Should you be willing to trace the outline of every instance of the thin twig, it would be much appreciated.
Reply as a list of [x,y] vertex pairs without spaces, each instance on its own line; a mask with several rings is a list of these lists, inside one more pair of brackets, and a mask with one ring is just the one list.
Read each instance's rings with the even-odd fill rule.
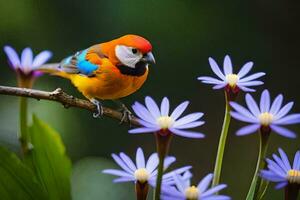
[[[57,89],[51,92],[44,91],[32,89],[14,87],[0,86],[0,94],[14,96],[21,96],[25,97],[32,98],[39,100],[43,99],[44,100],[55,101],[60,103],[66,108],[72,107],[76,107],[88,110],[94,112],[96,112],[96,106],[90,102],[82,99],[76,98],[64,92],[61,88],[57,88]],[[122,116],[122,113],[113,109],[105,107],[103,107],[104,115],[106,116],[117,120],[121,120]],[[133,118],[130,122],[130,124],[135,126],[139,126],[139,123],[136,118]],[[129,122],[126,118],[124,122]]]

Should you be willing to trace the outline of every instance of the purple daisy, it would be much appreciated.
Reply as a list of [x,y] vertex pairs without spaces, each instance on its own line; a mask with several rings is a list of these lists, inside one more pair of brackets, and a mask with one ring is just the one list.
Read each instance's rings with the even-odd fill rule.
[[267,168],[269,169],[265,170],[261,170],[260,175],[262,178],[272,182],[276,182],[278,184],[274,187],[277,189],[283,188],[289,184],[298,184],[300,187],[300,151],[297,151],[294,158],[293,164],[291,167],[291,165],[288,158],[286,154],[281,148],[278,149],[280,156],[273,154],[273,159],[275,160],[267,159],[266,160],[267,164],[268,164]]
[[190,179],[186,179],[185,177],[178,174],[173,173],[173,178],[175,183],[176,184],[172,186],[168,185],[163,185],[161,199],[164,200],[201,200],[227,200],[231,199],[230,197],[223,195],[218,195],[214,194],[216,193],[223,189],[227,187],[225,184],[222,184],[209,188],[209,186],[212,180],[213,176],[213,174],[209,174],[202,179],[197,186],[191,185],[191,183]]
[[8,61],[10,65],[14,70],[18,71],[18,70],[22,72],[23,74],[28,75],[32,73],[33,73],[34,76],[38,76],[41,75],[41,72],[35,71],[34,70],[41,65],[45,63],[52,57],[52,53],[51,52],[46,50],[41,52],[34,58],[33,55],[31,48],[28,47],[23,50],[20,59],[16,51],[10,46],[6,46],[5,45],[4,50],[8,58]]
[[296,134],[292,131],[281,126],[293,124],[300,123],[300,113],[287,115],[293,106],[293,102],[290,102],[283,106],[282,105],[283,99],[283,95],[279,94],[271,104],[270,94],[268,90],[264,90],[261,95],[259,108],[253,97],[249,94],[246,94],[245,99],[248,109],[234,102],[230,102],[231,107],[236,111],[231,111],[231,116],[236,119],[244,122],[251,123],[251,125],[246,126],[238,130],[236,134],[240,136],[241,135],[246,135],[254,132],[260,129],[262,130],[273,131],[280,135],[290,138],[295,138]]
[[[113,169],[108,169],[101,171],[104,173],[114,175],[120,177],[114,180],[115,183],[122,182],[133,182],[148,183],[153,186],[155,185],[157,175],[158,171],[157,169],[159,162],[157,153],[153,153],[149,158],[146,163],[145,158],[142,148],[138,148],[136,154],[136,164],[125,154],[121,152],[119,156],[113,153],[112,156],[115,161],[123,170]],[[175,162],[175,157],[169,156],[164,159],[164,169],[166,170],[171,164]],[[168,173],[163,176],[163,183],[165,179],[165,184],[172,184],[171,175]],[[185,166],[174,171],[179,174],[183,173],[191,168],[190,166]]]
[[263,83],[264,82],[255,80],[265,75],[265,73],[261,72],[253,74],[249,76],[246,76],[252,68],[253,66],[253,62],[249,62],[245,63],[238,73],[233,73],[233,70],[232,63],[230,58],[227,54],[224,59],[223,67],[224,71],[224,72],[221,71],[218,65],[214,59],[210,57],[209,60],[210,65],[213,72],[217,75],[219,79],[211,77],[205,76],[198,77],[198,80],[202,81],[202,83],[216,85],[212,88],[214,89],[229,88],[235,90],[235,91],[242,90],[246,92],[254,92],[255,90],[248,87],[262,85]]
[[132,107],[134,111],[139,118],[138,120],[142,127],[133,129],[129,131],[129,133],[136,134],[141,133],[164,132],[170,132],[177,135],[185,137],[194,138],[203,138],[204,134],[197,132],[184,130],[187,129],[198,127],[204,124],[204,121],[199,120],[204,114],[200,112],[193,113],[180,118],[182,114],[186,109],[189,103],[190,102],[186,101],[177,106],[170,115],[169,109],[170,111],[170,106],[168,98],[164,97],[161,103],[160,108],[158,106],[155,102],[151,97],[146,97],[145,100],[146,107],[136,101]]

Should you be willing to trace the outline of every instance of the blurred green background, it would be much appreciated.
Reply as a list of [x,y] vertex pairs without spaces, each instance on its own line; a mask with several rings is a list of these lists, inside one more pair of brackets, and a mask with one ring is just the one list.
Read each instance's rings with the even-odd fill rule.
[[[142,35],[151,41],[157,64],[150,69],[150,75],[145,85],[138,92],[124,100],[130,106],[135,100],[143,101],[145,95],[150,95],[159,100],[166,95],[170,98],[173,106],[185,100],[191,101],[188,112],[199,111],[205,112],[206,125],[197,129],[208,136],[203,140],[194,140],[175,137],[172,144],[170,153],[178,158],[175,168],[186,164],[193,165],[195,183],[204,175],[213,171],[214,161],[223,117],[224,105],[223,92],[215,91],[197,81],[196,77],[200,75],[212,75],[207,59],[210,55],[221,64],[226,53],[230,55],[235,67],[239,68],[247,61],[255,61],[254,72],[263,71],[268,75],[264,78],[265,84],[254,94],[257,98],[264,87],[270,89],[273,97],[279,93],[283,93],[286,101],[292,100],[296,102],[294,111],[300,111],[299,80],[300,64],[299,57],[300,33],[299,24],[300,14],[298,1],[271,0],[259,1],[248,1],[230,0],[226,1],[168,0],[161,1],[119,0],[108,1],[94,0],[86,1],[64,0],[12,0],[8,1],[0,0],[0,62],[1,66],[0,85],[16,86],[16,78],[14,72],[8,67],[2,47],[8,43],[19,51],[29,45],[36,53],[45,49],[53,51],[54,55],[51,61],[56,62],[80,49],[130,33]],[[30,112],[33,112],[61,133],[69,155],[74,163],[83,158],[93,156],[110,158],[112,152],[124,151],[134,156],[136,148],[140,146],[144,148],[148,155],[156,150],[153,135],[131,135],[127,133],[128,128],[125,124],[121,126],[114,120],[105,118],[101,119],[93,119],[90,112],[73,108],[65,109],[60,104],[43,101],[30,100]],[[237,199],[244,199],[248,189],[255,166],[258,147],[258,136],[255,134],[243,137],[236,137],[233,132],[243,124],[233,120],[231,125],[229,140],[226,150],[222,181],[229,185],[226,193]],[[0,96],[0,143],[14,150],[18,150],[17,134],[18,130],[18,99],[14,97]],[[58,87],[77,97],[83,97],[67,80],[46,75],[38,79],[34,87],[43,90],[53,90]],[[269,155],[281,146],[291,157],[299,147],[300,139],[292,140],[273,134],[271,138]],[[266,199],[281,199],[283,193],[269,188]],[[300,126],[291,127],[300,133]],[[243,103],[243,94],[237,100]]]

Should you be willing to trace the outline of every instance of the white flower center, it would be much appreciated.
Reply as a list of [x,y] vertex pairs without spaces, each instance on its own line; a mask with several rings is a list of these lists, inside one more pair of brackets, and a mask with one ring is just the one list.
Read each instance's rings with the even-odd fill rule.
[[171,127],[173,125],[174,121],[171,117],[167,116],[162,116],[157,119],[157,123],[161,128],[162,129],[167,129]]
[[266,112],[262,113],[261,113],[258,118],[259,118],[260,122],[263,126],[267,126],[271,124],[273,120],[274,116],[270,113]]
[[292,169],[288,171],[287,174],[287,180],[290,182],[288,183],[293,183],[300,184],[300,171],[298,170],[294,170]]
[[229,85],[229,86],[234,87],[235,87],[237,83],[239,80],[239,76],[236,74],[229,74],[227,75],[226,76],[226,80]]
[[198,188],[194,186],[192,186],[188,187],[185,191],[185,196],[187,200],[197,200],[199,195],[199,191]]
[[148,180],[150,176],[149,172],[144,168],[139,168],[141,169],[137,169],[134,173],[135,179],[141,183],[143,183],[147,181],[148,181]]

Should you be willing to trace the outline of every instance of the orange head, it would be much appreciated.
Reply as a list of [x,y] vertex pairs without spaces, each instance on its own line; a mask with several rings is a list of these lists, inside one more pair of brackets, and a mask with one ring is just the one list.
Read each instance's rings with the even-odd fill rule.
[[142,71],[151,63],[155,63],[154,57],[152,53],[152,46],[149,41],[142,37],[137,35],[126,35],[111,41],[101,44],[101,50],[109,59],[113,64],[124,70],[128,71],[132,71],[136,73],[138,71]]

